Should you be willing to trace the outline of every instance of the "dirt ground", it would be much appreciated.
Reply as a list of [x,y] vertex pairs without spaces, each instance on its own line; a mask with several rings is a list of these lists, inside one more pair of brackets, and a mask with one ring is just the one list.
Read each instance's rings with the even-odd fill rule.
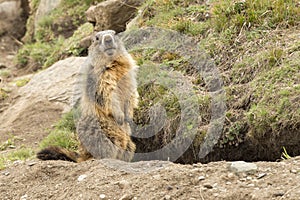
[[16,162],[10,167],[0,172],[0,191],[1,199],[58,199],[150,199],[201,199],[226,199],[230,200],[237,199],[300,199],[300,156],[286,161],[274,163],[262,162],[256,163],[258,167],[257,173],[249,174],[235,174],[228,169],[229,164],[223,161],[206,164],[182,165],[159,161],[154,161],[131,163],[113,160],[93,160],[77,164],[63,161],[46,161],[46,162],[34,160],[23,163]]

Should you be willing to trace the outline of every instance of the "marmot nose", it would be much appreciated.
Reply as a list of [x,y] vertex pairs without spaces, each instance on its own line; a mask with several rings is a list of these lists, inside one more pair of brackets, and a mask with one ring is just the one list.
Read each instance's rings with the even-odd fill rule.
[[113,39],[111,35],[104,35],[103,37],[103,41],[105,45],[112,45],[113,41]]

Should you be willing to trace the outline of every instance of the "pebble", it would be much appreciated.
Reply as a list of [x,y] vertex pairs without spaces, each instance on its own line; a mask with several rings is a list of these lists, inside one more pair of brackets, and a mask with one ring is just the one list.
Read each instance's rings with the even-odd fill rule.
[[81,174],[78,178],[79,183],[80,182],[84,180],[87,176],[88,175],[83,174],[82,176]]
[[125,194],[118,200],[132,200],[134,198],[132,194]]
[[257,179],[260,179],[266,176],[268,174],[264,173],[260,173],[259,175],[258,173]]
[[214,187],[210,184],[204,184],[203,186],[208,189],[212,189]]
[[8,172],[3,172],[3,175],[7,176],[10,175],[10,172],[6,171]]
[[167,190],[172,190],[173,188],[173,187],[169,185],[168,187],[167,185]]
[[155,175],[152,177],[156,180],[160,180],[161,176],[159,175]]
[[21,196],[20,199],[21,200],[26,200],[28,196],[26,193],[25,195]]
[[205,180],[205,177],[203,176],[199,176],[198,179],[200,181]]
[[290,172],[294,174],[297,174],[298,173],[297,170],[292,169]]
[[129,186],[129,182],[125,180],[122,180],[116,183],[121,189],[123,189]]
[[37,163],[35,162],[32,162],[28,163],[28,166],[33,166]]
[[164,198],[164,200],[171,200],[171,196],[169,195],[165,195]]
[[105,199],[106,197],[106,195],[104,194],[100,194],[99,198],[100,196],[100,199]]
[[229,165],[229,170],[236,173],[246,173],[251,174],[256,172],[257,170],[257,165],[253,163],[249,163],[242,161],[234,161],[236,162],[231,162]]
[[284,195],[286,193],[282,192],[277,192],[272,195],[275,197],[280,197]]

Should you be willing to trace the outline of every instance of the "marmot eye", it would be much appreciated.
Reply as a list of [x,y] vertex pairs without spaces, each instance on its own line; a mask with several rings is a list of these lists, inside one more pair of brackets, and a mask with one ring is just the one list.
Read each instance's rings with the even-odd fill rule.
[[95,36],[95,40],[97,40],[98,42],[99,38],[98,36],[97,36]]

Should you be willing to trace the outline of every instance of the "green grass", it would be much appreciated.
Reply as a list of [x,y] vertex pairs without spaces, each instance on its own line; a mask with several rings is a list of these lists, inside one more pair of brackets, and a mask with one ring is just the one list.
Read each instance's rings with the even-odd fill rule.
[[26,79],[20,79],[15,82],[16,86],[21,87],[22,87],[27,84],[30,80],[29,78],[24,78]]
[[33,158],[35,155],[35,153],[33,149],[29,148],[22,147],[22,148],[15,150],[12,151],[4,155],[0,155],[0,170],[2,170],[6,168],[6,166],[10,164],[11,162],[19,160],[24,161]]
[[[199,44],[214,61],[219,70],[224,82],[227,92],[227,106],[231,114],[228,121],[225,125],[223,135],[221,139],[221,144],[238,145],[248,135],[257,138],[263,138],[265,134],[278,135],[290,129],[296,129],[300,118],[299,102],[296,98],[300,95],[299,86],[299,67],[300,45],[297,31],[300,25],[300,13],[299,2],[291,0],[274,0],[232,1],[228,0],[212,1],[208,4],[200,4],[195,1],[186,2],[182,0],[175,1],[165,0],[148,0],[142,8],[143,12],[141,17],[138,21],[138,26],[152,26],[175,30],[182,33],[199,39]],[[154,88],[152,92],[144,94],[150,87],[140,89],[140,93],[147,96],[140,103],[141,107],[149,105],[149,101],[161,96],[159,88]],[[186,71],[186,65],[180,59],[176,58],[172,60],[158,60],[159,63],[163,63],[169,66],[174,66],[173,70]],[[202,117],[206,119],[202,125],[208,124],[210,113],[209,106],[210,102],[199,102]],[[153,59],[152,55],[160,51],[152,49],[138,57],[138,64],[144,65],[147,59]],[[201,78],[193,83],[203,91]]]
[[[63,0],[59,6],[48,15],[44,17],[38,22],[38,26],[34,28],[34,20],[32,16],[28,19],[26,36],[24,37],[25,45],[19,50],[15,61],[19,68],[29,68],[35,70],[48,67],[57,61],[72,55],[77,56],[81,55],[85,49],[79,46],[80,41],[87,36],[93,33],[93,28],[91,24],[83,24],[86,22],[85,11],[96,1],[92,0],[86,0],[82,1],[78,0],[70,1],[72,0]],[[39,1],[31,1],[31,8],[33,13],[35,13],[37,9]]]
[[65,114],[64,114],[60,120],[58,121],[53,130],[51,130],[49,135],[41,141],[39,145],[41,149],[50,146],[58,146],[69,149],[73,150],[77,149],[79,144],[75,131],[75,125],[73,115],[73,111],[70,112]]
[[283,150],[281,158],[284,160],[291,159],[292,158],[288,153],[285,147],[283,147],[282,146]]
[[13,137],[9,139],[0,145],[0,151],[6,150],[7,149],[13,146],[14,146],[14,138]]
[[34,156],[35,155],[34,151],[30,148],[23,148],[19,149],[10,153],[6,156],[7,159],[11,161],[21,160],[25,160]]
[[46,68],[50,66],[55,63],[55,62],[68,56],[79,56],[84,50],[79,44],[81,40],[92,33],[93,29],[91,24],[86,23],[79,27],[74,33],[72,37],[65,39],[62,37],[58,37],[57,39],[50,42],[37,41],[37,42],[29,44],[25,44],[18,52],[15,63],[16,62],[20,68],[29,67],[33,67],[37,69],[42,68]]

